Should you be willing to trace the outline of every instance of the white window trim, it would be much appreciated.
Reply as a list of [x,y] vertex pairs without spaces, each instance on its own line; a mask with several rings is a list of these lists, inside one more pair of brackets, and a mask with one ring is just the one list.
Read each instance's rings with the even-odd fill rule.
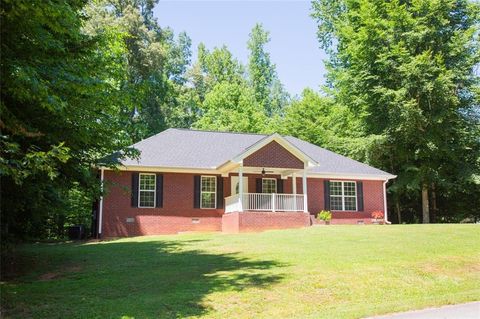
[[[334,211],[356,212],[358,212],[358,199],[357,186],[357,182],[355,181],[334,180],[329,180],[329,188],[331,182],[340,182],[341,184],[341,188],[342,194],[340,195],[332,195],[329,190],[330,195],[328,196],[333,197],[337,197],[341,198],[342,204],[342,208],[341,210],[337,210],[331,209]],[[356,210],[345,210],[345,197],[355,197]],[[344,195],[344,183],[354,183],[355,191],[355,196],[349,195]]]
[[[216,209],[217,207],[217,185],[218,181],[217,176],[207,175],[201,175],[200,188],[200,209]],[[202,182],[203,178],[215,178],[215,191],[213,192],[204,192],[202,189]],[[214,203],[214,207],[203,207],[202,204],[202,194],[205,193],[214,193],[214,199],[215,197]]]
[[262,178],[262,193],[264,193],[263,188],[263,180],[274,180],[274,184],[275,184],[274,188],[274,192],[272,193],[277,193],[277,179],[275,178]]
[[[139,173],[138,188],[138,207],[141,208],[156,208],[156,190],[157,178],[156,174],[148,173]],[[153,192],[154,194],[154,205],[152,206],[141,206],[140,203],[140,193],[141,191],[146,192]],[[154,176],[154,190],[141,190],[140,188],[140,184],[141,176]]]

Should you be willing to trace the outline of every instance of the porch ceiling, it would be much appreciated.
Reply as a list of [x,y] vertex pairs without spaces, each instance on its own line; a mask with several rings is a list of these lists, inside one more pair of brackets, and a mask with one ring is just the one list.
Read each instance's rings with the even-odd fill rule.
[[[243,174],[261,174],[263,169],[267,172],[267,175],[280,175],[285,178],[292,175],[294,173],[300,173],[304,171],[304,169],[281,168],[277,167],[253,167],[243,166]],[[228,168],[228,170],[222,170],[222,175],[226,176],[231,173],[239,173],[240,164],[235,164],[237,165]]]

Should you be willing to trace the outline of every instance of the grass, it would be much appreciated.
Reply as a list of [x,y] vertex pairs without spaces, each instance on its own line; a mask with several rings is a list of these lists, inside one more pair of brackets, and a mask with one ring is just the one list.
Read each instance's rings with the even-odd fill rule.
[[28,272],[1,285],[2,311],[6,318],[202,318],[355,318],[440,305],[480,300],[480,227],[476,225],[394,225],[388,226],[324,226],[250,234],[228,235],[218,233],[139,237],[96,243],[28,244],[18,249],[30,266]]

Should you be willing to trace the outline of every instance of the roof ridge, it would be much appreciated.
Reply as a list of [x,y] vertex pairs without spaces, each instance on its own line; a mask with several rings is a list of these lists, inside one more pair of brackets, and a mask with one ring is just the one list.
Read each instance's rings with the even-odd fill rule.
[[269,134],[259,133],[240,132],[224,131],[205,130],[199,129],[180,128],[170,128],[168,129],[177,130],[187,131],[196,132],[200,132],[217,133],[230,134],[249,135],[254,135],[269,136]]

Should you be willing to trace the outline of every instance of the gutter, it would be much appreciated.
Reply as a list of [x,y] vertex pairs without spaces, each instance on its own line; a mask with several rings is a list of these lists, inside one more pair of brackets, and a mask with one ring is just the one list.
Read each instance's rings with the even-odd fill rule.
[[384,202],[384,220],[385,224],[392,224],[390,223],[392,222],[388,221],[387,200],[386,185],[388,181],[388,179],[383,182]]
[[97,233],[98,238],[101,238],[102,230],[103,212],[103,192],[104,172],[104,168],[101,168],[100,170],[101,174],[100,178],[101,184],[101,191],[102,193],[100,199],[99,208],[98,231],[98,235]]

